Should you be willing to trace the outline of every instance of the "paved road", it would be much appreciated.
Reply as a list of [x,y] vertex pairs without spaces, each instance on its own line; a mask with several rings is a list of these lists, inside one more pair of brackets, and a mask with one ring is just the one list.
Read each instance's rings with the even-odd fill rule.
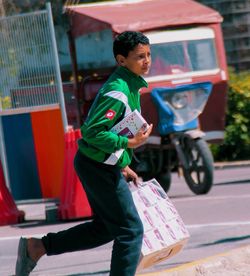
[[215,172],[215,185],[209,194],[204,196],[193,196],[189,190],[185,187],[185,183],[179,183],[170,190],[169,194],[184,220],[187,225],[191,235],[190,241],[181,253],[164,264],[157,268],[165,268],[174,266],[206,257],[226,251],[244,245],[250,245],[250,215],[249,211],[250,205],[250,168],[237,168],[228,170],[220,170]]
[[[250,216],[249,212],[250,208],[250,167],[236,168],[216,170],[215,175],[215,185],[209,194],[204,196],[194,196],[183,180],[174,175],[173,182],[169,195],[188,227],[191,237],[187,245],[181,253],[169,260],[142,272],[144,273],[152,271],[160,270],[223,252],[241,245],[246,245],[250,244]],[[63,275],[73,276],[82,275],[89,275],[107,276],[109,265],[112,243],[99,248],[82,252],[76,252],[59,256],[47,257],[43,257],[32,275],[50,276]],[[16,248],[20,235],[35,235],[39,236],[49,231],[56,231],[70,227],[78,222],[51,224],[50,225],[44,224],[44,204],[36,204],[36,206],[26,205],[19,206],[20,209],[26,210],[27,218],[30,222],[13,226],[0,227],[0,276],[10,276],[13,272],[16,255]]]

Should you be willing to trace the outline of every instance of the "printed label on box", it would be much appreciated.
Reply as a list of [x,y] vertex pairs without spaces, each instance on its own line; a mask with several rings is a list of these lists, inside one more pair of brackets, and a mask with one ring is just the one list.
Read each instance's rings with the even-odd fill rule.
[[144,252],[151,252],[161,250],[163,246],[157,236],[154,230],[151,230],[145,233],[144,232],[144,237],[145,243],[143,243],[142,252],[145,254]]
[[146,131],[149,126],[145,120],[142,116],[138,111],[139,110],[135,110],[129,114],[121,121],[112,128],[111,127],[111,132],[113,132],[120,135],[126,136],[130,138],[132,137],[142,128]]
[[[149,126],[145,120],[140,113],[136,110],[129,114],[121,121],[113,127],[110,131],[119,135],[124,136],[131,138],[138,133],[138,131],[142,128],[146,130]],[[115,165],[124,152],[124,148],[119,150],[111,154],[109,158],[104,162],[105,164],[114,165]]]
[[144,229],[144,233],[142,249],[142,256],[138,268],[141,269],[167,258],[171,257],[180,251],[187,241],[190,236],[184,223],[173,204],[159,183],[154,179],[151,180],[140,184],[142,185],[136,186],[131,182],[129,185],[131,193],[140,217],[142,221]]

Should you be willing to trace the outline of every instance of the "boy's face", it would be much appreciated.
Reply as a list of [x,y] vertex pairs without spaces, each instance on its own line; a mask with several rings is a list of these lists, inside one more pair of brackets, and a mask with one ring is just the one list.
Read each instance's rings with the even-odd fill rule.
[[125,67],[137,75],[143,75],[148,73],[150,68],[151,62],[151,56],[150,45],[139,44],[133,49],[135,50],[130,51],[127,57],[121,56],[123,55],[118,55],[117,58],[118,64]]

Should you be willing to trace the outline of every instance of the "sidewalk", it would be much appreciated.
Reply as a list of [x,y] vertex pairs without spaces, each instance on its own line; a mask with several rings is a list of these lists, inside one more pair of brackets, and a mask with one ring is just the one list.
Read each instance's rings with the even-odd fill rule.
[[150,273],[144,274],[138,274],[138,276],[204,276],[202,275],[211,276],[250,276],[250,245],[248,246],[242,247],[220,254],[190,263],[185,264],[178,267],[167,270]]

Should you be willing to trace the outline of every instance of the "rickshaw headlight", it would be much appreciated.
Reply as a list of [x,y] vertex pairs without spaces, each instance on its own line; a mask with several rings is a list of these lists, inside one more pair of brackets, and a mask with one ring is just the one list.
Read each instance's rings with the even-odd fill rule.
[[171,97],[171,102],[172,106],[176,109],[181,109],[186,107],[188,103],[188,97],[187,93],[189,92],[185,92],[183,93],[179,93],[173,94],[172,99]]
[[198,117],[198,116],[202,111],[204,108],[209,96],[209,94],[205,89],[199,88],[197,89],[189,90],[177,92],[169,92],[162,94],[162,98],[165,103],[169,108],[173,114],[174,116],[174,123],[178,125],[184,124]]

